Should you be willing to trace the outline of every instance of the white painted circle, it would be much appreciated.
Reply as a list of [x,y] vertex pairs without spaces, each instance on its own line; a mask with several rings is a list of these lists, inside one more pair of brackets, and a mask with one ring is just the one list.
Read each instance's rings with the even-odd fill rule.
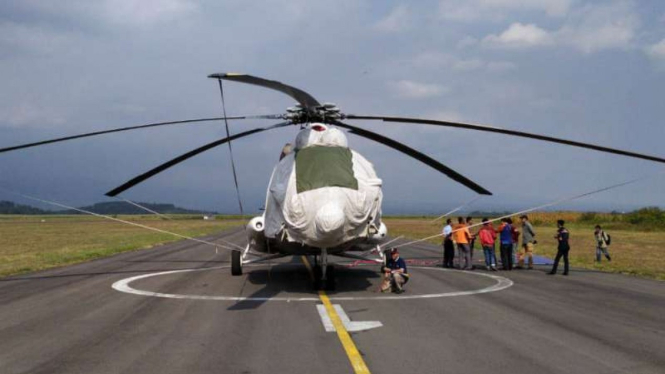
[[[180,294],[171,294],[148,291],[132,288],[129,284],[134,281],[159,276],[180,273],[202,271],[229,268],[229,266],[216,267],[178,270],[146,274],[123,279],[115,282],[111,288],[121,292],[145,296],[175,299],[205,300],[226,301],[284,301],[288,302],[311,301],[320,301],[319,297],[246,297],[224,296],[215,296]],[[463,271],[432,267],[416,267],[412,266],[411,268],[453,272],[477,275],[493,279],[498,282],[493,285],[482,289],[466,291],[460,291],[430,294],[414,295],[406,295],[364,296],[359,297],[343,296],[329,296],[329,300],[336,301],[384,300],[395,300],[426,299],[457,296],[465,296],[499,291],[511,287],[514,283],[509,279],[501,276],[470,271]]]

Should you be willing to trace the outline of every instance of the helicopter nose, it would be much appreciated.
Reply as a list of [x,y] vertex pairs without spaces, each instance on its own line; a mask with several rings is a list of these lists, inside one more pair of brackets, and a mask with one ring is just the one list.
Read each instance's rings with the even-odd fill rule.
[[345,218],[343,210],[336,204],[329,203],[318,209],[315,218],[315,223],[318,233],[327,236],[336,232],[344,226]]

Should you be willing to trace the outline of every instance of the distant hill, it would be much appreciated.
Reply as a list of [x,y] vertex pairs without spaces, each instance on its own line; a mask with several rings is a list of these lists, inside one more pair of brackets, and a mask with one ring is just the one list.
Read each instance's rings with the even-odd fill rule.
[[15,203],[8,201],[0,201],[0,214],[7,214],[30,215],[36,215],[53,214],[53,211],[47,211],[37,208],[26,205],[15,204]]
[[[125,202],[102,202],[90,206],[80,207],[80,209],[93,212],[99,214],[109,215],[120,214],[149,214],[149,212],[138,207]],[[217,214],[214,212],[208,212],[198,211],[177,207],[172,204],[148,203],[138,202],[139,205],[161,214]],[[64,214],[85,214],[75,211],[65,211]]]
[[[116,215],[121,214],[125,215],[146,214],[150,213],[138,207],[125,202],[103,202],[88,206],[80,207],[80,209],[103,215]],[[0,214],[37,215],[62,214],[84,214],[77,211],[71,210],[49,211],[26,205],[16,204],[9,201],[0,201]],[[138,204],[151,210],[163,214],[218,214],[215,212],[193,210],[179,207],[172,204],[148,203],[138,202]]]

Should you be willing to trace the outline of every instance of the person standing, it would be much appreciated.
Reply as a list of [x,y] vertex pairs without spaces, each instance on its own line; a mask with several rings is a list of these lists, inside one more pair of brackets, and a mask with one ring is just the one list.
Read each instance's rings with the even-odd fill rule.
[[558,251],[552,269],[548,274],[552,275],[556,274],[559,262],[562,256],[564,260],[564,270],[563,275],[568,275],[569,271],[569,255],[570,247],[569,240],[570,234],[568,230],[564,227],[566,221],[562,220],[558,220],[557,223],[558,229],[557,233],[554,237],[558,243]]
[[608,261],[612,261],[608,250],[609,244],[609,237],[602,229],[600,225],[596,225],[594,235],[597,243],[596,252],[596,262],[601,263],[601,254],[604,254]]
[[516,226],[513,222],[511,218],[508,218],[508,223],[511,225],[512,229],[511,228],[512,243],[513,247],[512,248],[512,255],[511,259],[512,263],[512,267],[515,268],[517,267],[518,261],[517,257],[519,253],[519,239],[520,233]]
[[498,232],[500,236],[500,253],[502,261],[502,269],[508,271],[512,270],[512,251],[513,247],[512,234],[512,226],[509,222],[507,218],[503,218],[501,224],[498,229]]
[[487,270],[497,271],[496,264],[495,245],[496,237],[496,233],[492,225],[486,217],[482,221],[483,225],[478,234],[483,251]]
[[522,239],[523,255],[520,256],[520,259],[518,264],[518,268],[522,268],[524,265],[525,257],[528,257],[528,269],[533,269],[533,252],[535,241],[535,232],[531,223],[530,223],[527,215],[522,215],[520,218],[522,222]]
[[[467,226],[466,225],[463,217],[458,217],[458,224],[454,227],[453,232],[454,239],[457,244],[460,269],[465,270],[472,270],[470,259],[470,249],[469,245],[471,237]],[[462,256],[464,259],[464,265],[462,265]]]
[[446,220],[446,225],[443,229],[443,237],[444,235],[443,244],[443,251],[444,249],[443,258],[443,268],[454,268],[454,263],[455,251],[452,236],[452,231],[453,231],[451,218]]
[[466,218],[466,224],[468,229],[469,227],[470,238],[469,248],[470,250],[470,266],[473,270],[473,266],[474,252],[475,242],[477,235],[478,231],[474,229],[473,230],[470,228],[473,224],[473,218],[469,216],[467,217]]

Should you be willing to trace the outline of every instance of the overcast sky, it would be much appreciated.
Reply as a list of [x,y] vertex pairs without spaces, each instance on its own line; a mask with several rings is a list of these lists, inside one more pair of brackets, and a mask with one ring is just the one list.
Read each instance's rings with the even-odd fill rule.
[[[80,1],[3,0],[0,9],[0,147],[79,133],[163,121],[221,115],[218,83],[205,77],[214,72],[242,72],[280,81],[304,89],[322,102],[336,102],[345,113],[402,116],[466,121],[566,138],[665,157],[665,2],[658,0],[631,1],[535,0],[453,0],[412,2],[344,0],[244,1],[130,0]],[[351,123],[386,135],[421,151],[455,169],[495,193],[476,202],[472,208],[517,210],[648,175],[649,180],[562,205],[560,209],[625,210],[654,205],[664,206],[665,165],[542,142],[457,129],[358,121]],[[224,136],[224,123],[207,123],[122,133],[0,154],[0,187],[75,206],[108,200],[103,193],[173,157]],[[424,165],[386,147],[349,135],[349,145],[373,162],[384,183],[384,213],[443,212],[474,198],[474,193]],[[165,202],[199,209],[238,212],[227,147],[219,147],[166,171],[122,195],[134,201]],[[245,210],[256,213],[263,204],[266,186],[283,144],[295,138],[297,128],[289,127],[233,142]],[[229,115],[282,113],[294,101],[277,92],[231,82],[224,84]],[[270,121],[231,122],[232,133],[271,124]],[[0,191],[0,200],[34,203]]]

